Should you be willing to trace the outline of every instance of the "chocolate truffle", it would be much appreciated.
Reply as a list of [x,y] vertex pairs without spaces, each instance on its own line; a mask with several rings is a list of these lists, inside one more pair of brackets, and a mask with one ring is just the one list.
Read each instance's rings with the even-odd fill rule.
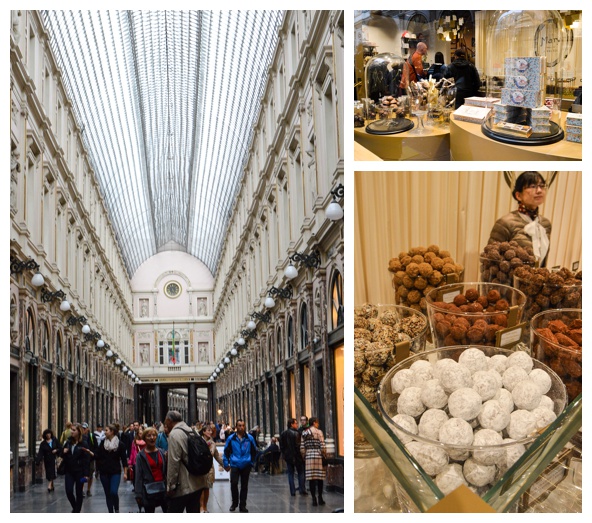
[[504,429],[508,425],[510,418],[510,412],[499,403],[501,402],[494,400],[489,400],[482,404],[480,413],[478,415],[478,420],[482,428],[494,430],[499,432]]
[[474,389],[465,387],[466,388],[459,388],[451,393],[448,399],[448,408],[451,416],[455,418],[460,418],[468,421],[476,418],[481,409],[482,403],[481,397]]

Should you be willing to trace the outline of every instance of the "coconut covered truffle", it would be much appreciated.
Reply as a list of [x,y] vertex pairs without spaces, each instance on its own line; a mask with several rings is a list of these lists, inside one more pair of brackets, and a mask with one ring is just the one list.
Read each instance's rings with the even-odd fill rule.
[[503,472],[513,466],[524,453],[526,451],[526,447],[522,444],[517,444],[514,439],[510,438],[503,439],[503,443],[510,443],[514,442],[514,445],[509,445],[504,447],[504,454],[500,460],[497,464],[501,471]]
[[470,446],[473,441],[473,430],[467,421],[459,418],[451,418],[440,426],[439,437],[439,441],[447,444],[463,446]]
[[412,370],[418,379],[425,381],[433,379],[432,368],[431,363],[426,360],[417,360],[410,366],[410,370]]
[[447,393],[451,393],[460,388],[467,388],[472,386],[472,378],[470,370],[463,365],[457,363],[454,365],[449,365],[441,371],[440,376],[441,385]]
[[445,466],[435,479],[436,484],[441,491],[446,495],[453,491],[461,485],[468,485],[468,484],[464,477],[461,464],[453,463]]
[[550,376],[542,369],[538,368],[532,370],[529,375],[529,377],[538,387],[542,395],[546,394],[550,389],[552,384]]
[[499,402],[503,409],[509,414],[514,410],[514,405],[511,392],[502,387],[496,394],[493,399]]
[[473,379],[473,388],[480,396],[483,401],[486,401],[493,398],[502,385],[502,379],[498,372],[489,370],[485,371],[481,370],[474,373],[472,377]]
[[460,356],[458,362],[463,365],[467,367],[473,373],[480,370],[487,370],[488,366],[487,358],[484,353],[480,350],[476,348],[467,348]]
[[409,369],[403,369],[395,373],[391,380],[391,389],[396,392],[400,394],[407,388],[414,386],[416,378],[414,372]]
[[412,454],[427,474],[433,476],[441,472],[448,463],[449,459],[447,452],[442,448],[434,445],[423,444],[413,447]]
[[557,417],[554,412],[554,411],[547,408],[541,407],[537,407],[530,412],[535,416],[536,429],[543,429],[553,422]]
[[507,367],[518,366],[524,369],[527,374],[531,372],[533,368],[533,361],[530,355],[523,351],[516,351],[508,356],[507,363]]
[[477,417],[481,409],[482,403],[481,397],[473,388],[460,388],[451,393],[448,400],[448,408],[452,417],[463,419],[467,421],[472,420]]
[[[481,446],[496,447],[502,443],[502,436],[496,431],[489,429],[480,429],[474,435],[473,446]],[[494,465],[504,456],[504,450],[497,448],[492,448],[486,449],[475,450],[471,453],[474,460],[483,465]]]
[[[413,417],[405,414],[396,414],[392,419],[395,424],[401,427],[411,434],[418,435],[418,426]],[[413,438],[401,430],[395,428],[394,430],[397,436],[401,441],[405,445],[413,440]]]
[[502,354],[497,354],[490,357],[488,361],[489,370],[490,369],[496,370],[501,376],[507,367],[507,356]]
[[503,384],[506,389],[511,392],[517,384],[521,381],[528,379],[528,374],[522,367],[518,366],[512,366],[507,368],[502,377]]

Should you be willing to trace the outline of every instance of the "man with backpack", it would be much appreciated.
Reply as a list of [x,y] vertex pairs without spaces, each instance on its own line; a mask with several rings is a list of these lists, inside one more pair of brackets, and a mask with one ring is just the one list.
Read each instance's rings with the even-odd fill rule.
[[168,438],[168,458],[166,484],[167,484],[168,512],[179,513],[185,512],[200,513],[200,499],[202,491],[207,485],[206,476],[212,466],[212,457],[205,440],[189,427],[183,420],[181,414],[177,411],[168,411],[164,423],[169,433]]
[[[227,438],[225,444],[223,461],[225,470],[230,470],[230,477],[232,504],[229,511],[235,511],[238,505],[240,512],[248,512],[246,505],[248,490],[248,484],[250,471],[254,464],[257,454],[257,446],[255,440],[250,434],[246,433],[246,426],[244,420],[238,419],[236,425],[236,431]],[[239,491],[238,486],[239,478],[241,485],[239,502]]]

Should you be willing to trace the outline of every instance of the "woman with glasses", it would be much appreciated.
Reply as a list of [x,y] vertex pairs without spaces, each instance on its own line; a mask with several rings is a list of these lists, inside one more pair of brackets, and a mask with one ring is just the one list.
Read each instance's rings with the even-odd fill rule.
[[531,247],[535,255],[540,261],[540,267],[545,267],[549,250],[551,231],[552,226],[550,221],[539,214],[540,206],[544,204],[547,191],[546,182],[540,173],[533,171],[528,171],[522,173],[516,180],[512,193],[513,198],[518,202],[518,209],[509,213],[496,221],[490,234],[489,243],[496,241],[503,242],[515,241],[522,247]]

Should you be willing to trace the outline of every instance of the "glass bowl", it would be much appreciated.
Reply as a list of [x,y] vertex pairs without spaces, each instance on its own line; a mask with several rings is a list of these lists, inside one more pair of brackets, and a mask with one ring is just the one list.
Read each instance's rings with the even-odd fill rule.
[[[582,352],[581,337],[582,309],[554,309],[541,312],[535,315],[530,322],[531,349],[533,357],[547,365],[559,375],[566,387],[569,400],[570,402],[582,392]],[[562,330],[561,323],[567,326],[575,326],[564,334],[568,339],[557,336],[558,328]],[[566,346],[566,343],[573,342],[577,346]]]
[[[404,444],[411,455],[411,442],[417,442],[425,449],[434,449],[434,451],[447,457],[449,465],[456,463],[463,465],[466,460],[477,453],[480,457],[486,454],[495,456],[496,462],[491,466],[495,466],[494,477],[484,485],[472,485],[480,495],[505,473],[533,441],[539,436],[543,429],[536,430],[527,436],[513,441],[504,440],[501,444],[491,445],[457,445],[445,443],[414,433],[407,428],[394,422],[393,418],[398,414],[398,400],[400,396],[392,387],[392,378],[401,370],[409,369],[415,363],[419,361],[428,361],[433,367],[439,360],[450,359],[457,361],[462,353],[469,348],[476,348],[480,350],[488,357],[499,355],[510,356],[514,352],[496,347],[463,345],[459,346],[440,348],[414,355],[390,369],[380,384],[377,396],[380,413],[387,424]],[[553,402],[553,410],[556,416],[560,416],[567,404],[567,395],[565,386],[559,376],[551,369],[541,361],[533,359],[533,369],[541,369],[548,373],[551,380],[551,387],[546,394]],[[427,474],[434,478],[437,476],[421,466],[412,454],[411,459]],[[416,422],[422,414],[414,418]]]
[[466,283],[447,285],[434,289],[426,296],[427,311],[431,329],[433,342],[436,347],[443,347],[455,345],[475,344],[493,346],[497,343],[497,332],[520,323],[524,306],[526,302],[526,296],[520,291],[506,285],[477,282],[466,282]]

